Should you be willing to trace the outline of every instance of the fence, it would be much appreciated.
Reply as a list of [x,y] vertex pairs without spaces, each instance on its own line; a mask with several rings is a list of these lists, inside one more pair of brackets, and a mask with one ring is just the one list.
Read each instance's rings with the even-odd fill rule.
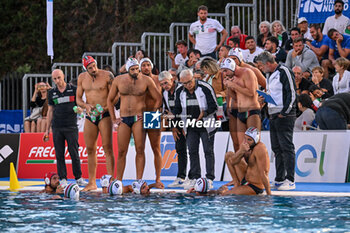
[[112,46],[112,66],[116,73],[119,73],[120,68],[124,65],[125,61],[132,55],[134,55],[140,48],[141,50],[142,45],[141,43],[137,43],[119,42],[114,42]]
[[22,100],[20,96],[20,95],[22,88],[22,80],[23,74],[19,73],[9,73],[11,74],[7,74],[1,79],[0,84],[0,110],[16,110],[21,109],[22,105]]
[[26,113],[28,109],[28,100],[31,99],[32,95],[33,95],[34,91],[35,84],[42,81],[42,82],[49,83],[52,87],[52,83],[51,74],[26,74],[23,76],[22,83],[23,90],[22,93],[22,97],[23,105],[22,103],[23,115],[23,120],[26,116]]

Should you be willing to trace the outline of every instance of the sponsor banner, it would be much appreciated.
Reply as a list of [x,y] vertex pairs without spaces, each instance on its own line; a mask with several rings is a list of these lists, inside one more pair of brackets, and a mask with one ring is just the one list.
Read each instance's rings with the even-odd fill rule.
[[0,177],[9,177],[10,167],[10,163],[13,162],[15,169],[17,166],[16,167],[17,162],[19,145],[19,139],[20,135],[18,134],[0,134]]
[[[326,21],[327,17],[335,15],[334,10],[334,4],[335,0],[301,0],[299,4],[299,18],[304,17],[307,19],[309,24],[312,23],[323,23]],[[343,15],[350,17],[349,0],[343,0],[344,4]]]
[[0,133],[19,133],[23,132],[23,111],[21,110],[1,110],[0,113]]
[[[43,133],[22,133],[20,140],[20,146],[18,166],[18,178],[36,178],[40,179],[44,177],[45,173],[53,171],[57,171],[54,145],[52,139],[52,134],[50,135],[50,139],[47,143],[42,141]],[[97,160],[97,172],[96,177],[98,178],[107,173],[105,155],[102,145],[101,137],[99,135],[97,142],[97,148],[96,152]],[[84,178],[88,178],[88,162],[87,164],[88,155],[86,149],[83,133],[79,133],[79,154],[81,163],[82,175]],[[67,145],[65,147],[65,156],[67,171],[68,179],[74,179],[71,162]],[[113,135],[114,142],[113,147],[115,158],[117,158],[117,145],[116,141],[117,135],[115,132]]]

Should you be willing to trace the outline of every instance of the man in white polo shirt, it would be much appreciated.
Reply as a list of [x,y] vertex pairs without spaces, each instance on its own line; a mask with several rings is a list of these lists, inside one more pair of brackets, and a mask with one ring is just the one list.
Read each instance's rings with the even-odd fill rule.
[[330,16],[326,19],[322,33],[323,35],[327,35],[328,31],[332,28],[335,28],[339,33],[344,34],[344,33],[349,21],[349,18],[343,15],[342,13],[344,9],[344,2],[341,0],[336,0],[334,3],[334,9],[335,15],[331,16]]
[[[197,14],[200,19],[191,24],[189,32],[189,38],[191,42],[195,45],[195,49],[199,50],[203,56],[210,56],[216,59],[216,51],[223,45],[228,34],[224,28],[217,20],[213,19],[207,18],[208,14],[208,8],[203,5],[198,8]],[[222,34],[221,40],[217,46],[217,32]]]

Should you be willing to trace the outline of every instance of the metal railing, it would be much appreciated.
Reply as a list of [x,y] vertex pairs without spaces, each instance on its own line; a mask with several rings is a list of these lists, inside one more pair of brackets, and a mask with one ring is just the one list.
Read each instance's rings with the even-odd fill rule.
[[119,42],[114,42],[112,46],[112,68],[116,71],[114,72],[119,73],[120,68],[123,66],[126,61],[130,56],[135,54],[140,48],[141,50],[142,45],[141,43],[137,43]]
[[176,23],[172,23],[169,28],[170,36],[170,49],[172,52],[176,52],[175,43],[180,40],[182,40],[186,41],[189,46],[190,41],[189,40],[188,33],[191,23],[186,23],[174,22]]
[[112,53],[108,53],[94,52],[86,52],[82,55],[82,59],[85,56],[92,56],[97,62],[97,64],[98,68],[103,69],[104,67],[104,66],[108,65],[112,66]]
[[81,63],[54,63],[52,67],[52,70],[57,69],[61,69],[63,72],[65,76],[65,79],[67,83],[71,81],[73,79],[77,79],[80,73],[84,72],[83,69],[83,67]]
[[0,83],[0,110],[14,110],[21,109],[22,105],[22,100],[20,96],[18,94],[22,92],[22,79],[23,75],[22,73],[12,72],[14,73],[9,73],[4,75],[1,80]]
[[35,84],[42,81],[42,82],[49,83],[52,87],[52,83],[51,74],[26,74],[23,76],[22,83],[22,98],[23,120],[26,116],[26,115],[28,108],[28,101],[31,99],[34,92]]

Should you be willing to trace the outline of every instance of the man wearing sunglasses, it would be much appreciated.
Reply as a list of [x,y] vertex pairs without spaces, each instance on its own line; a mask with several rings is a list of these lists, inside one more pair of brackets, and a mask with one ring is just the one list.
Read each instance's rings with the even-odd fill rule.
[[[208,14],[208,8],[203,5],[198,8],[197,13],[199,20],[191,24],[189,32],[189,38],[191,42],[195,45],[195,49],[199,50],[203,56],[210,56],[216,59],[216,51],[223,45],[228,34],[224,28],[217,20],[213,19],[207,18]],[[222,34],[221,40],[217,46],[217,32]]]

